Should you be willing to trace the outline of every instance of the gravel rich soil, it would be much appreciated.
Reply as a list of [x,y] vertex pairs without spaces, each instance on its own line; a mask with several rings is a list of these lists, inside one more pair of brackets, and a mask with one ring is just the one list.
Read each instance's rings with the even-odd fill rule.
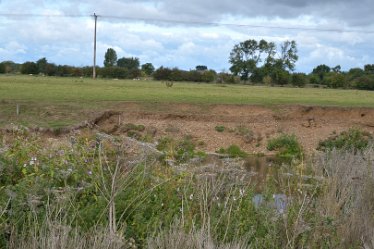
[[[156,139],[165,136],[180,138],[189,135],[199,144],[199,148],[212,153],[221,147],[227,147],[233,144],[237,145],[249,153],[270,153],[265,149],[268,140],[277,136],[282,133],[295,134],[308,153],[313,153],[317,146],[319,141],[324,139],[335,133],[339,133],[352,127],[359,128],[374,134],[374,109],[366,108],[315,107],[309,106],[274,106],[232,105],[202,105],[180,104],[161,104],[157,103],[145,105],[136,103],[121,103],[116,109],[117,114],[101,120],[97,123],[98,128],[109,133],[116,125],[130,123],[144,126],[152,131]],[[216,126],[221,126],[225,129],[220,132],[216,130]]]

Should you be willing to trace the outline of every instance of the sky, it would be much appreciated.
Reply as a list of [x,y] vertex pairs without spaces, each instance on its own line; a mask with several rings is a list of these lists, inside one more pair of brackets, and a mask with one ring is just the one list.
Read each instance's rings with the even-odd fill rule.
[[102,67],[105,53],[108,48],[115,48],[118,57],[139,57],[141,64],[151,62],[156,68],[160,66],[175,67],[183,69],[194,69],[196,65],[205,65],[217,71],[227,71],[230,67],[228,59],[231,50],[235,44],[250,39],[273,41],[278,45],[287,40],[296,40],[299,58],[296,64],[296,71],[309,73],[316,65],[325,64],[332,67],[340,64],[344,71],[354,67],[362,67],[366,64],[374,64],[374,14],[374,0],[243,0],[95,0],[0,0],[0,61],[11,60],[18,63],[37,60],[45,56],[50,63],[80,66],[92,65],[93,55],[94,13],[98,14],[97,39],[97,63]]

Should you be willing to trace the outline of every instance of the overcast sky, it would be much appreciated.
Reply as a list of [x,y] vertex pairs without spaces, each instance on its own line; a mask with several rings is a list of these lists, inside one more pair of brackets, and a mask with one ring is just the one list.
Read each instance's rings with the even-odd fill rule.
[[[152,62],[157,68],[161,65],[189,69],[201,64],[218,71],[229,70],[228,58],[230,51],[235,44],[248,39],[263,39],[280,43],[286,40],[294,40],[298,43],[299,59],[296,65],[296,71],[309,72],[317,65],[324,64],[331,66],[341,65],[344,70],[354,67],[362,67],[366,64],[374,64],[374,14],[374,1],[368,0],[235,0],[94,0],[0,0],[0,14],[34,14],[34,16],[0,16],[0,61],[11,60],[20,63],[46,57],[49,62],[81,66],[92,64],[93,37],[94,22],[90,15],[98,13],[98,47],[97,60],[99,65],[103,64],[104,54],[107,48],[112,47],[117,51],[118,57],[138,57],[142,63]],[[322,32],[307,30],[313,28],[326,30],[363,31],[361,32]],[[242,26],[198,24],[198,23],[246,24]],[[151,20],[174,20],[193,24],[149,21]],[[306,28],[308,29],[286,29],[257,27],[253,26]],[[59,15],[81,17],[55,17]],[[124,18],[109,18],[115,16]]]

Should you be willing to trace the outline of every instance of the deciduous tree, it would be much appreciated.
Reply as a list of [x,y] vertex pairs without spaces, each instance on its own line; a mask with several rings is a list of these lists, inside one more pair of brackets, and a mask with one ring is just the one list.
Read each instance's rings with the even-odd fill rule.
[[117,55],[116,51],[112,48],[108,48],[105,54],[104,65],[106,67],[108,67],[115,66],[117,62]]

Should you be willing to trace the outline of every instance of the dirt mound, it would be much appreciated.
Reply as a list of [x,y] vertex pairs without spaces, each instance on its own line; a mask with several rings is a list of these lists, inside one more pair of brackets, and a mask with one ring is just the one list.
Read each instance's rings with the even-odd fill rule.
[[[225,148],[232,144],[236,144],[248,152],[266,152],[266,141],[282,133],[295,134],[299,139],[305,149],[311,152],[317,147],[319,141],[326,138],[333,133],[338,133],[353,127],[363,129],[374,134],[374,109],[366,108],[315,107],[309,106],[274,106],[270,107],[243,105],[203,105],[205,106],[182,104],[156,104],[151,107],[145,108],[140,104],[129,103],[120,105],[117,110],[119,112],[97,123],[98,128],[108,132],[117,125],[129,123],[151,127],[157,130],[157,135],[155,139],[165,136],[180,138],[188,135],[193,138],[202,149],[213,152],[221,147]],[[218,132],[215,126],[224,126],[224,132]]]
[[[33,130],[50,136],[63,135],[82,129],[98,130],[108,134],[123,135],[129,135],[136,138],[141,137],[155,141],[162,137],[182,138],[188,135],[193,139],[201,150],[213,152],[222,147],[226,148],[234,144],[250,153],[263,152],[267,153],[266,146],[268,140],[277,136],[282,133],[295,134],[305,149],[312,154],[319,142],[334,133],[339,133],[353,127],[362,129],[373,134],[374,130],[374,109],[368,108],[347,108],[303,106],[275,106],[233,105],[204,105],[157,103],[148,104],[140,103],[120,103],[112,110],[101,113],[95,117],[73,126],[56,129],[34,128]],[[134,129],[129,131],[129,127],[144,127],[140,130]]]

